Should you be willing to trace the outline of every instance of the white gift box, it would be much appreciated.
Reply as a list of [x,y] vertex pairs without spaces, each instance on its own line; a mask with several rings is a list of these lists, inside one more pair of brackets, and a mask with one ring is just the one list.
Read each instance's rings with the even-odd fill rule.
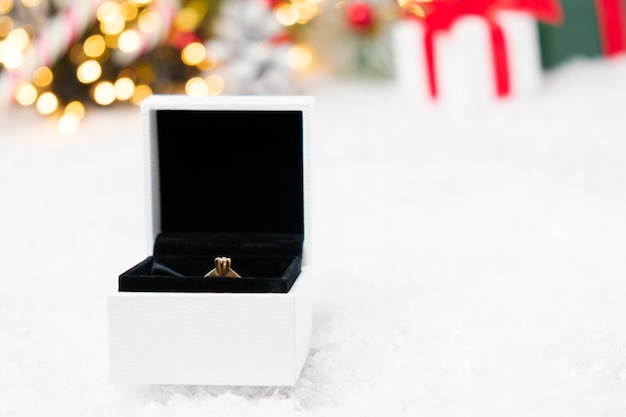
[[[148,212],[151,219],[148,237],[153,254],[119,276],[119,291],[108,296],[110,378],[112,382],[150,384],[176,384],[262,386],[294,386],[308,354],[312,328],[311,273],[308,256],[309,247],[308,154],[314,99],[308,96],[235,96],[193,97],[173,95],[154,96],[145,100],[140,107],[147,159]],[[203,277],[213,266],[215,256],[232,257],[232,268],[243,278]]]
[[[448,30],[438,30],[433,33],[434,64],[437,95],[433,98],[430,92],[424,36],[427,30],[415,19],[401,19],[394,23],[391,29],[392,48],[396,83],[402,94],[418,102],[431,103],[436,102],[446,106],[465,108],[482,105],[494,102],[503,97],[498,97],[493,60],[493,52],[488,25],[484,18],[472,15],[467,15],[456,20]],[[509,92],[504,97],[516,98],[533,95],[540,89],[542,80],[542,71],[536,18],[525,12],[498,11],[495,20],[503,32],[509,72]]]

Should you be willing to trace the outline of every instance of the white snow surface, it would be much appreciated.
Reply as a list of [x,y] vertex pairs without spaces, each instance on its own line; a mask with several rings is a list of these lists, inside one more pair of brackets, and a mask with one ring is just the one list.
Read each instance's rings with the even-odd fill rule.
[[135,386],[108,382],[106,295],[116,290],[118,275],[145,257],[144,166],[138,108],[125,106],[88,112],[79,132],[70,138],[58,135],[54,122],[27,109],[14,107],[1,123],[0,143],[0,416],[283,416],[290,415],[325,416],[624,416],[626,407],[626,59],[575,61],[547,74],[539,95],[464,112],[410,104],[391,82],[325,79],[308,84],[305,92],[317,97],[312,146],[312,266],[314,270],[314,330],[310,354],[296,387]]

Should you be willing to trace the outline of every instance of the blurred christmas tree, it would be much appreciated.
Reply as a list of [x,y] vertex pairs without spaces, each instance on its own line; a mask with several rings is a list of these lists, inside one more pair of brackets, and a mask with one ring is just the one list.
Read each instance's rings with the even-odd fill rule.
[[70,134],[77,129],[87,107],[120,104],[137,105],[150,94],[216,95],[221,94],[287,94],[294,91],[294,74],[317,68],[344,75],[391,76],[390,58],[385,26],[392,20],[395,4],[388,0],[353,1],[315,0],[0,0],[0,111],[13,103],[35,107],[41,114],[58,117],[60,132]]
[[390,78],[393,74],[391,51],[388,38],[389,26],[398,16],[400,8],[396,0],[349,0],[345,1],[329,0],[321,0],[315,4],[317,9],[314,18],[302,25],[289,26],[295,37],[314,51],[317,64],[323,66],[323,70],[344,77]]

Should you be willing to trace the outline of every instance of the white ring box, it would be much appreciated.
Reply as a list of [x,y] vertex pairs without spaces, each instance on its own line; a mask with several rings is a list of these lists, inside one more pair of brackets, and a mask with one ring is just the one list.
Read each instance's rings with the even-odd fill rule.
[[[110,380],[117,383],[237,386],[294,386],[297,381],[309,351],[312,327],[309,250],[309,145],[314,98],[309,96],[231,96],[193,97],[178,95],[153,95],[141,103],[141,113],[147,163],[148,213],[151,218],[148,234],[152,254],[119,276],[119,290],[107,297],[109,336]],[[242,278],[203,278],[212,267],[215,256],[232,257],[232,267]]]

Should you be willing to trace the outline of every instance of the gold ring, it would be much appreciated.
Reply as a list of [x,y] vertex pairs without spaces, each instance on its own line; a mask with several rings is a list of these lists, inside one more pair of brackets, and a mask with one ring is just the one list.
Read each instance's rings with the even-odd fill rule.
[[220,277],[237,278],[241,278],[241,276],[233,270],[231,268],[231,259],[227,257],[215,257],[215,268],[208,272],[204,277]]

